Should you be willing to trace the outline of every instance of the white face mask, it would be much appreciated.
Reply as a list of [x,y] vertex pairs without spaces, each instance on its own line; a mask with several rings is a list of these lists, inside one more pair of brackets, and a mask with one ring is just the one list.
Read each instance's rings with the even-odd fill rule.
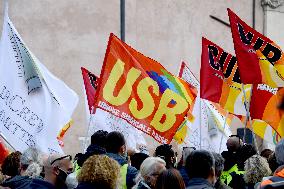
[[68,189],[75,189],[77,187],[78,183],[76,176],[76,172],[72,172],[74,173],[69,174],[66,179],[65,184],[66,184]]

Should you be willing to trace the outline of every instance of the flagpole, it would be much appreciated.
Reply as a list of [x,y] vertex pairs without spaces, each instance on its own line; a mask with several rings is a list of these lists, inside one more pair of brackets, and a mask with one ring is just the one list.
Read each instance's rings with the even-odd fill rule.
[[[258,154],[259,154],[258,146],[255,135],[250,114],[250,103],[252,95],[253,90],[253,86],[251,86],[250,96],[249,97],[248,102],[247,100],[245,91],[243,82],[242,85],[242,90],[244,94],[245,105],[246,113],[246,120],[245,125],[244,136],[244,140],[246,136],[247,123],[249,122],[250,126],[252,129],[252,133],[255,147]],[[245,143],[245,140],[244,141]]]
[[229,114],[227,110],[226,112],[226,115],[224,120],[223,129],[223,134],[222,135],[220,144],[219,149],[219,153],[221,153],[221,149],[224,136],[225,132],[224,132],[226,125],[227,119]]
[[[244,103],[246,111],[245,127],[244,132],[243,138],[243,142],[246,142],[246,133],[247,125],[249,120],[249,116],[248,111],[249,113],[249,107],[248,107],[249,105],[247,101],[246,94],[243,82],[242,85],[242,89],[244,96]],[[250,100],[252,91],[252,87],[251,89],[250,95],[249,102]]]
[[201,133],[202,129],[202,99],[200,98],[200,94],[199,92],[200,104],[199,106],[200,110],[199,112],[200,114],[199,118],[200,116],[200,125],[199,123],[200,127],[200,139],[199,143],[200,149],[201,151],[202,141],[202,131]]

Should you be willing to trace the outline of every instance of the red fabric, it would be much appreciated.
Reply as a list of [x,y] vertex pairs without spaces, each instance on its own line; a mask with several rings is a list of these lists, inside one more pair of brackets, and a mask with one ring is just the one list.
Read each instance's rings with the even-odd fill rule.
[[2,140],[0,140],[0,164],[1,166],[4,160],[9,154],[9,152],[6,148]]
[[[240,71],[240,75],[241,79],[244,84],[255,84],[262,83],[262,76],[261,71],[259,65],[259,59],[255,52],[255,50],[253,46],[253,44],[258,37],[259,37],[267,42],[264,43],[271,42],[268,38],[264,36],[249,26],[243,21],[234,13],[229,9],[228,8],[228,13],[230,22],[232,35],[234,44],[235,51],[238,63],[238,66]],[[254,35],[250,44],[245,44],[241,39],[241,35],[238,29],[238,24],[241,25],[244,30],[245,34],[249,33],[249,32]]]
[[[192,103],[187,101],[184,94],[189,95],[192,102],[195,97],[190,91],[190,87],[185,82],[169,73],[161,64],[154,60],[143,55],[120,40],[113,34],[111,33],[105,57],[104,62],[96,95],[96,106],[126,120],[133,126],[151,136],[160,143],[169,143],[172,139],[175,133],[186,117]],[[168,111],[181,106],[179,114],[173,111],[166,114],[164,111]],[[147,88],[139,91],[139,87],[147,86]],[[174,98],[175,97],[180,102],[178,107]],[[141,109],[148,110],[140,114]],[[166,127],[164,123],[170,123]],[[165,100],[171,98],[171,101]],[[147,107],[151,107],[149,111]],[[164,120],[172,120],[167,122]]]
[[[219,77],[224,77],[223,71],[220,69],[214,69],[210,64],[209,55],[210,51],[208,47],[211,46],[217,47],[215,48],[218,49],[219,54],[224,51],[220,48],[220,47],[203,37],[202,40],[202,50],[201,61],[200,82],[201,92],[200,94],[201,98],[206,99],[213,102],[219,103],[220,98],[221,98],[223,82],[225,81]],[[217,67],[219,63],[217,59],[220,55],[214,58],[214,63]]]
[[[264,111],[268,102],[274,95],[271,93],[265,90],[259,90],[257,89],[257,85],[253,85],[253,89],[251,98],[250,107],[250,115],[252,119],[261,119],[261,121],[263,117]],[[275,108],[276,110],[276,106],[275,104]]]
[[86,94],[89,108],[90,113],[92,113],[92,107],[94,106],[95,102],[95,96],[98,83],[98,77],[96,76],[86,69],[82,67],[81,68],[82,73],[85,89]]

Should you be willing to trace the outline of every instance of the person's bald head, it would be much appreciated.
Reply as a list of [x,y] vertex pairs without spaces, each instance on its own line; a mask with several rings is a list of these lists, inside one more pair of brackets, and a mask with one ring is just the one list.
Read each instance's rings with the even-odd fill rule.
[[228,151],[236,152],[242,145],[242,140],[237,136],[231,136],[227,141],[227,143],[226,143]]
[[71,156],[62,155],[58,154],[51,154],[53,155],[49,155],[49,156],[44,162],[45,180],[51,183],[56,186],[58,183],[58,177],[63,171],[65,177],[62,181],[62,183],[66,181],[65,180],[68,174],[69,173],[73,171],[73,168],[71,160]]

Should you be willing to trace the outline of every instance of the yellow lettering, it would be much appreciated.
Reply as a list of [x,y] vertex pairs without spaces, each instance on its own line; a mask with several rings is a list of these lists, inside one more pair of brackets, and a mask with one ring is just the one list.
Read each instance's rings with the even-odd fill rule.
[[[155,114],[153,119],[150,124],[157,130],[160,132],[164,132],[168,130],[173,126],[176,121],[176,115],[183,113],[188,107],[188,104],[186,100],[179,95],[169,89],[166,89],[161,98],[159,106],[157,111]],[[177,103],[172,107],[168,107],[169,104],[173,99]],[[161,124],[161,118],[162,120],[163,116],[165,116],[165,120]]]
[[149,77],[147,77],[142,80],[139,83],[137,87],[137,93],[139,97],[143,103],[143,107],[139,110],[138,109],[138,104],[136,99],[132,98],[132,99],[129,105],[129,108],[134,117],[138,119],[143,119],[151,115],[155,107],[154,99],[153,98],[149,92],[149,87],[153,87],[153,93],[157,95],[158,97],[159,93],[159,87],[156,81],[155,81]]
[[142,72],[137,69],[133,67],[132,67],[127,74],[126,79],[126,81],[124,85],[121,89],[116,97],[113,95],[115,87],[120,78],[124,73],[124,69],[125,63],[118,59],[116,63],[112,69],[108,79],[103,89],[103,98],[111,104],[117,106],[124,104],[129,98],[131,94],[133,85]]

